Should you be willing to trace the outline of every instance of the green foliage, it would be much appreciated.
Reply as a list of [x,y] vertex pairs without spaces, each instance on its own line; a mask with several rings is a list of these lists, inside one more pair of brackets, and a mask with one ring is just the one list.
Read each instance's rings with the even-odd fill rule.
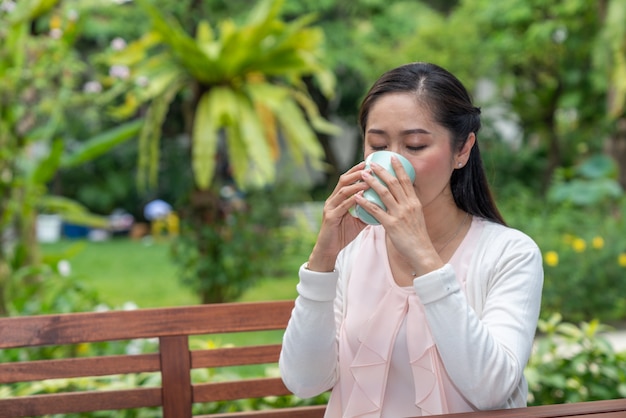
[[[96,289],[71,273],[71,267],[68,260],[80,253],[81,245],[73,245],[61,251],[47,253],[43,256],[40,264],[34,265],[26,265],[18,260],[12,267],[13,271],[5,286],[5,292],[12,296],[7,302],[7,310],[10,315],[33,315],[49,313],[63,313],[87,311],[93,310],[95,306],[101,303],[99,296]],[[23,257],[20,247],[16,251],[16,259]]]
[[605,12],[606,16],[604,24],[597,39],[594,49],[594,65],[598,72],[594,80],[598,88],[608,92],[608,119],[614,121],[624,117],[626,112],[626,30],[623,23],[626,19],[626,4],[620,0],[609,0],[605,2]]
[[0,244],[0,315],[8,312],[7,304],[17,297],[8,291],[21,288],[14,282],[19,278],[27,283],[40,281],[36,276],[43,271],[35,237],[35,220],[38,212],[52,210],[90,225],[103,226],[107,221],[89,213],[87,208],[60,198],[53,199],[48,195],[48,185],[61,168],[75,166],[95,158],[132,137],[138,130],[137,124],[130,123],[101,134],[73,149],[69,145],[72,122],[75,113],[94,106],[81,89],[81,82],[87,71],[87,66],[74,46],[80,29],[79,13],[66,11],[57,6],[58,0],[37,0],[16,3],[13,9],[7,6],[0,11],[0,150],[0,197],[0,232],[12,231],[10,242]]
[[525,372],[529,385],[529,405],[540,405],[613,399],[626,397],[626,352],[616,353],[609,342],[600,334],[608,328],[597,321],[584,322],[578,327],[570,323],[562,322],[560,315],[553,315],[548,319],[539,321],[539,330],[542,334],[537,341],[536,346]]
[[615,202],[625,194],[616,179],[617,175],[617,168],[615,162],[607,156],[601,155],[591,157],[572,169],[561,168],[556,171],[554,181],[548,194],[548,199],[553,202],[560,203],[570,203],[579,207],[601,206],[606,207]]
[[[492,76],[502,85],[501,93],[510,103],[524,129],[525,143],[537,138],[550,155],[549,163],[554,165],[571,164],[578,155],[579,143],[594,151],[600,149],[603,125],[598,116],[599,111],[603,113],[603,93],[594,87],[593,79],[596,75],[591,63],[594,43],[588,41],[598,35],[602,23],[597,2],[590,0],[568,0],[556,3],[546,3],[539,1],[521,1],[510,3],[484,1],[479,4],[464,1],[464,7],[473,17],[483,43],[482,48],[489,48],[490,66],[483,76]],[[549,164],[546,169],[549,175],[552,168]]]
[[558,312],[568,321],[589,321],[595,318],[605,322],[626,319],[626,304],[623,297],[626,291],[626,283],[623,279],[626,269],[626,227],[623,213],[626,200],[622,197],[617,204],[598,206],[584,210],[567,202],[556,204],[542,202],[535,195],[521,191],[517,194],[502,202],[501,206],[506,219],[513,226],[519,228],[530,235],[538,244],[544,256],[544,272],[545,276],[542,301],[542,314],[544,318]]

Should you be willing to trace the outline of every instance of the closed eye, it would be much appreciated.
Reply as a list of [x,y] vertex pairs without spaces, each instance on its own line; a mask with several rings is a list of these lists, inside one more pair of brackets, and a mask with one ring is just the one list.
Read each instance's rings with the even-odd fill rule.
[[422,145],[418,146],[407,146],[407,148],[409,151],[416,152],[426,148],[426,146]]

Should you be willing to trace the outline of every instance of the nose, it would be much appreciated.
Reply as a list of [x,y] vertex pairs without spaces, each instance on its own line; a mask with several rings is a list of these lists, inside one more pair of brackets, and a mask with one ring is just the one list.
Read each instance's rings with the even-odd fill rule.
[[388,146],[388,150],[398,154],[401,154],[402,152],[402,146],[399,144],[392,144]]

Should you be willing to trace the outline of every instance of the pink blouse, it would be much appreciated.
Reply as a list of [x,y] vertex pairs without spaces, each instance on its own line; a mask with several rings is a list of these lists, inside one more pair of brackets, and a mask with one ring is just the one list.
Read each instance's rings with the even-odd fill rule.
[[[345,318],[339,331],[339,356],[340,378],[333,390],[325,417],[406,417],[423,416],[474,410],[455,387],[448,375],[439,355],[426,320],[424,309],[413,287],[401,287],[396,284],[390,270],[387,254],[384,227],[374,225],[362,232],[366,234],[355,258],[360,261],[353,266],[344,297]],[[482,223],[473,222],[470,229],[449,263],[454,269],[461,287],[465,292],[465,276],[473,251],[472,243],[481,233]]]

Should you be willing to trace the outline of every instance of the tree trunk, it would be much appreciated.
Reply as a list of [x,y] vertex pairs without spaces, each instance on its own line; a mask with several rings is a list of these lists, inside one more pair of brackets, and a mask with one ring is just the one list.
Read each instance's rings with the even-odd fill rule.
[[10,269],[6,260],[2,259],[0,262],[0,317],[8,316],[8,301],[6,291],[11,276]]
[[618,168],[618,180],[621,186],[626,190],[626,117],[622,117],[615,122],[616,129],[608,141],[608,151],[612,158],[616,161]]

